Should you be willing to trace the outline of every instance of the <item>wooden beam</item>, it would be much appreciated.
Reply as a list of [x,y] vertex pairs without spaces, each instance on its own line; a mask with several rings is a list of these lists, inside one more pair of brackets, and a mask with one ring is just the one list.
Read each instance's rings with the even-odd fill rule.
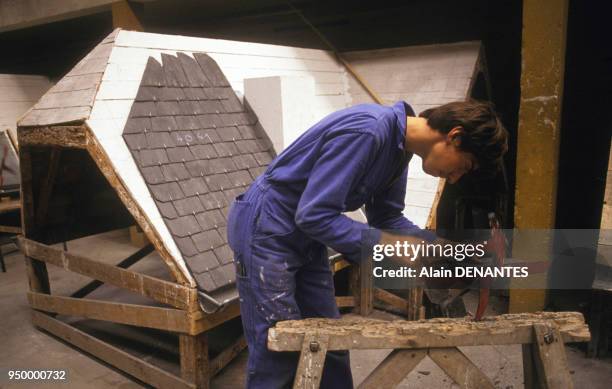
[[114,170],[113,165],[104,150],[92,134],[90,130],[87,131],[88,141],[88,145],[87,149],[90,155],[111,186],[116,192],[119,198],[141,228],[149,240],[154,246],[164,261],[170,272],[176,281],[181,284],[196,288],[196,283],[184,264],[180,266],[167,249],[158,233],[153,227],[148,217],[140,207],[121,179]]
[[374,299],[382,302],[386,304],[403,313],[406,313],[408,304],[406,300],[392,293],[380,288],[374,288]]
[[22,231],[21,227],[13,226],[8,226],[0,225],[0,232],[5,233],[17,234],[21,234],[22,232]]
[[447,319],[441,318],[425,321],[387,321],[367,319],[309,319],[279,322],[269,330],[268,341],[268,349],[275,351],[300,351],[304,335],[316,327],[320,334],[326,334],[330,336],[329,350],[364,349],[379,349],[449,347],[487,345],[522,344],[534,342],[533,324],[551,321],[559,327],[561,338],[564,342],[581,342],[588,341],[590,336],[588,327],[585,323],[582,314],[575,312],[541,312],[537,314],[512,314],[488,317],[478,322],[464,319]]
[[569,372],[569,369],[566,357],[565,348],[561,333],[554,323],[534,323],[533,328],[535,335],[535,341],[533,347],[534,352],[533,356],[537,373],[537,377],[541,388],[546,389],[573,389],[573,382]]
[[486,375],[468,358],[455,346],[450,348],[444,348],[430,349],[428,355],[439,367],[463,389],[494,389],[494,385]]
[[[147,245],[141,248],[136,252],[128,257],[117,264],[115,266],[119,268],[126,269],[145,257],[153,251],[153,245]],[[78,290],[71,294],[71,297],[79,298],[84,297],[102,285],[104,283],[98,280],[94,280],[89,283]]]
[[413,350],[393,350],[366,378],[358,387],[360,389],[392,389],[397,387],[401,382],[423,359],[427,354],[427,350],[415,349]]
[[210,371],[208,349],[208,335],[204,333],[196,336],[179,334],[180,365],[181,369],[181,375],[184,380],[191,382],[199,389],[208,389],[210,386]]
[[51,146],[67,148],[85,149],[87,145],[86,127],[80,125],[76,126],[55,126],[33,127],[19,127],[18,132],[18,139],[20,147],[25,145],[30,146]]
[[356,303],[355,297],[353,296],[336,296],[336,304],[338,308],[349,307],[355,307]]
[[362,316],[367,316],[373,311],[373,283],[372,270],[373,262],[370,260],[364,260],[357,264],[353,265],[350,269],[349,283],[351,294],[353,295],[355,302],[355,311]]
[[36,214],[36,221],[38,228],[43,228],[45,224],[50,198],[51,198],[59,165],[62,150],[57,147],[52,147],[50,152],[48,165],[47,166],[47,174],[41,185],[38,198],[39,202]]
[[322,377],[323,369],[326,355],[328,348],[329,336],[325,334],[312,333],[308,333],[303,336],[301,344],[301,351],[294,382],[293,389],[311,389],[318,388]]
[[171,305],[177,308],[189,310],[197,309],[197,290],[182,285],[126,270],[81,256],[75,255],[68,252],[29,240],[20,236],[18,240],[24,255],[94,279],[143,295],[161,303]]
[[113,3],[111,7],[112,11],[113,28],[120,28],[133,31],[144,31],[144,28],[141,22],[135,7],[139,7],[141,5],[133,4],[126,0],[120,0]]
[[0,201],[0,213],[11,212],[9,211],[19,210],[21,206],[21,204],[20,199],[9,199],[11,200],[6,200]]
[[89,299],[80,299],[69,297],[57,296],[40,293],[28,292],[28,300],[33,309],[66,315],[76,316],[148,328],[152,328],[176,332],[189,333],[191,328],[188,315],[186,311],[168,308],[111,302]]
[[211,376],[214,376],[226,366],[247,347],[246,339],[243,334],[234,342],[213,359],[210,363],[210,372]]
[[197,389],[194,385],[124,351],[94,337],[46,314],[32,310],[32,321],[34,325],[52,334],[86,352],[152,386],[164,388]]
[[[516,229],[554,229],[555,223],[561,117],[561,110],[563,98],[563,89],[568,0],[524,0],[523,7],[521,95],[520,101],[517,148],[514,225]],[[539,278],[541,289],[527,289],[521,285],[521,280],[513,279],[510,290],[509,312],[537,311],[544,308],[546,301],[546,274]],[[526,246],[514,241],[512,253],[517,257],[536,260],[550,257],[552,241]],[[528,282],[533,285],[535,278],[531,276]]]

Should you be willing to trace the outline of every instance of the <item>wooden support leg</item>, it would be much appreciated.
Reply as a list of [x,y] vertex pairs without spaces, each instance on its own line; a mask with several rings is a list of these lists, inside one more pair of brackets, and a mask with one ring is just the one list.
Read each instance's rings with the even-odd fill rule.
[[373,309],[373,288],[372,265],[372,261],[368,259],[364,259],[359,265],[355,265],[351,267],[350,283],[351,292],[355,299],[355,311],[359,313],[360,315],[365,316],[369,315]]
[[360,389],[389,389],[394,388],[399,385],[404,378],[416,367],[427,354],[427,350],[423,349],[415,349],[411,350],[401,349],[396,349],[391,352],[368,376],[358,387]]
[[488,388],[493,389],[494,385],[486,375],[477,367],[456,347],[450,348],[433,348],[429,350],[429,357],[451,378],[462,388],[467,389],[483,389]]
[[425,318],[423,302],[423,288],[419,287],[414,287],[408,290],[407,319],[408,320],[417,320]]
[[181,375],[185,381],[193,382],[198,389],[208,389],[210,386],[210,380],[211,376],[210,371],[208,349],[208,340],[206,332],[196,336],[180,334],[179,339]]
[[524,379],[524,385],[525,389],[540,389],[539,383],[537,377],[537,371],[535,366],[534,351],[534,344],[523,344],[522,347],[523,371]]
[[573,382],[570,375],[565,352],[565,346],[558,327],[551,323],[547,324],[538,324],[533,325],[535,336],[534,351],[535,366],[537,370],[537,375],[540,386],[547,389],[569,389],[573,388]]
[[329,336],[307,333],[304,337],[299,361],[294,382],[293,389],[314,389],[319,388],[329,341]]
[[210,373],[211,377],[215,375],[226,366],[239,354],[244,350],[247,346],[246,338],[242,335],[237,340],[224,350],[218,355],[210,362]]

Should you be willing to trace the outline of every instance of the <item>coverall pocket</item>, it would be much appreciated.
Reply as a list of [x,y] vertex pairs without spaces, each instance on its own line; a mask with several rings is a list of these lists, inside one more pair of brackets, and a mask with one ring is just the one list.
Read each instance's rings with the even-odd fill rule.
[[250,222],[254,207],[251,202],[243,200],[243,195],[241,195],[236,198],[232,204],[228,215],[227,230],[227,237],[229,246],[234,252],[235,256],[239,256],[244,250],[244,245],[248,244],[246,235],[248,232]]
[[262,207],[260,215],[257,219],[256,224],[256,233],[254,237],[255,240],[287,236],[295,232],[297,228],[294,219],[294,214],[290,211],[281,207],[275,207],[271,204],[266,204]]

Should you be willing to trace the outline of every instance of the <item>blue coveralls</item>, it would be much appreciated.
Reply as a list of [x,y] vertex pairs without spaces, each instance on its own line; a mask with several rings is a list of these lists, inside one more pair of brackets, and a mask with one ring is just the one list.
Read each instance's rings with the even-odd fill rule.
[[[245,193],[237,197],[233,203],[228,218],[228,241],[234,252],[243,325],[248,345],[247,388],[265,389],[290,387],[297,367],[297,353],[282,353],[269,351],[266,346],[268,329],[278,321],[314,317],[340,318],[335,301],[333,279],[326,246],[331,247],[351,261],[360,261],[362,244],[370,246],[379,241],[381,229],[403,229],[425,234],[402,215],[407,179],[407,163],[411,156],[404,148],[407,115],[415,116],[410,106],[402,101],[390,107],[373,104],[362,104],[333,113],[310,128],[273,160],[264,174],[257,178]],[[326,358],[321,388],[353,388],[348,352],[330,352]],[[364,205],[369,226],[349,218],[341,212],[356,210]],[[367,237],[362,243],[362,231],[374,227]]]

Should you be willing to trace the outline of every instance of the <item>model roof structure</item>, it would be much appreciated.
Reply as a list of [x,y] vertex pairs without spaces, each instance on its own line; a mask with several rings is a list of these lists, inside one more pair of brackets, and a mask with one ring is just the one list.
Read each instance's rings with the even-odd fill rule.
[[[312,116],[317,118],[360,101],[360,94],[344,69],[329,51],[232,41],[135,32],[118,29],[109,35],[42,97],[18,122],[20,129],[84,126],[91,137],[100,169],[112,169],[127,192],[121,199],[132,214],[145,230],[150,229],[166,264],[202,292],[200,297],[215,308],[237,297],[232,254],[226,239],[226,217],[230,202],[256,178],[274,156],[274,151],[255,114],[242,103],[245,79],[281,75],[313,78],[315,95],[311,101]],[[469,57],[460,67],[452,68],[443,93],[435,97],[424,89],[418,91],[412,84],[403,85],[392,99],[416,99],[415,109],[467,96],[477,67],[479,44],[465,44],[461,55]],[[452,51],[444,57],[445,47],[441,46],[428,56],[458,64],[456,52]],[[431,82],[436,72],[422,62],[420,77]],[[417,56],[402,57],[396,70],[403,75],[401,63],[414,60]],[[366,57],[350,53],[349,57],[355,56],[357,67],[367,62]],[[375,73],[390,72],[384,65],[374,66]]]

